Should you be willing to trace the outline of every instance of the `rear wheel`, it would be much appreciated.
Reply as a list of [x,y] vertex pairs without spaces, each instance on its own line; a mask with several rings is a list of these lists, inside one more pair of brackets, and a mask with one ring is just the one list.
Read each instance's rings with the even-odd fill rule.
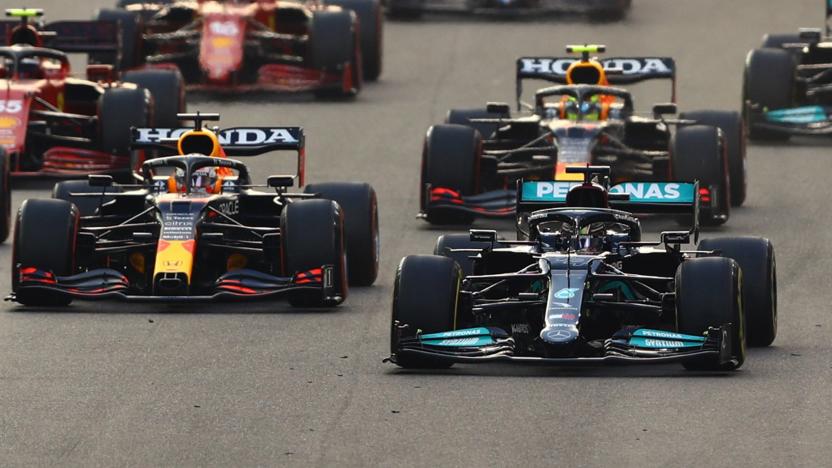
[[[783,49],[769,48],[751,50],[746,58],[743,87],[743,109],[748,104],[760,107],[763,111],[793,107],[794,102],[796,61],[791,53]],[[749,130],[750,139],[767,140],[789,140],[789,133],[773,130],[756,128],[751,120]]]
[[696,120],[698,124],[715,126],[722,130],[726,147],[730,182],[731,200],[731,206],[740,206],[745,202],[747,185],[746,178],[746,136],[741,114],[733,111],[696,111],[680,113],[680,119]]
[[[12,276],[12,288],[17,293],[21,268],[35,268],[51,272],[57,276],[73,274],[75,262],[75,252],[79,223],[79,213],[74,205],[64,200],[46,199],[29,199],[24,202],[19,209],[14,237]],[[17,294],[17,301],[25,305],[46,306],[64,306],[70,303],[71,299],[62,294],[58,296],[40,291],[35,294]]]
[[108,88],[101,97],[98,104],[99,144],[101,151],[113,154],[128,156],[132,139],[131,127],[144,127],[149,126],[151,117],[150,106],[151,99],[150,92],[142,88]]
[[330,307],[341,303],[346,298],[348,290],[346,271],[346,255],[344,241],[344,216],[338,204],[330,200],[301,200],[290,204],[286,207],[281,220],[281,229],[283,252],[284,271],[286,275],[292,275],[330,265],[334,267],[334,289],[339,297],[333,300],[325,300],[319,292],[299,291],[289,294],[289,303],[297,307]]
[[348,64],[352,65],[353,71],[352,79],[353,83],[351,89],[347,90],[342,87],[316,91],[316,95],[320,97],[354,97],[361,88],[361,75],[360,70],[356,69],[360,62],[356,58],[354,22],[354,14],[350,11],[315,11],[310,21],[308,46],[308,62],[316,69],[331,72],[338,72],[344,69]]
[[480,158],[482,151],[482,138],[475,129],[465,126],[444,124],[432,126],[428,131],[423,150],[421,189],[421,202],[427,221],[433,224],[470,224],[474,219],[473,215],[468,213],[431,208],[426,202],[430,194],[424,192],[426,184],[430,184],[431,189],[443,188],[452,190],[462,195],[470,195],[476,193],[479,183]]
[[[391,329],[391,353],[397,353],[399,337],[414,337],[418,333],[432,333],[453,330],[457,327],[456,318],[461,272],[459,267],[452,259],[440,256],[412,255],[402,259],[397,271],[394,286]],[[447,368],[453,364],[422,357],[397,357],[396,364],[406,368]]]
[[380,249],[380,242],[378,222],[378,205],[375,191],[368,183],[321,183],[307,185],[303,191],[307,193],[317,193],[321,198],[336,201],[344,212],[344,226],[349,283],[356,286],[369,286],[373,284],[377,276],[378,272]]
[[185,87],[184,80],[179,70],[159,70],[148,69],[128,72],[124,74],[123,81],[133,83],[150,91],[153,98],[153,120],[152,125],[159,128],[179,128],[178,113],[186,112]]
[[10,163],[4,149],[0,146],[0,242],[5,242],[9,234],[11,226],[11,201],[12,195],[10,183]]
[[474,241],[470,240],[470,234],[461,234],[455,233],[442,235],[437,240],[434,249],[434,255],[442,256],[450,258],[457,262],[461,269],[463,276],[468,276],[473,274],[474,260],[471,258],[476,252],[454,252],[451,250],[460,249],[483,249],[491,246],[490,242]]
[[700,191],[707,188],[707,193],[702,195],[700,210],[700,224],[708,226],[721,225],[727,221],[730,214],[730,203],[729,180],[727,168],[726,156],[720,135],[721,131],[713,126],[694,125],[679,128],[673,138],[672,145],[672,170],[674,179],[691,182],[699,179],[700,185]]
[[510,114],[505,114],[491,113],[484,109],[450,109],[446,117],[445,123],[449,124],[464,125],[475,129],[479,131],[483,139],[490,139],[500,126],[500,123],[482,122],[473,122],[474,119],[485,119],[510,118]]
[[[113,200],[115,197],[103,195],[109,193],[120,193],[123,191],[121,187],[117,185],[105,187],[92,187],[87,180],[69,180],[56,183],[52,192],[52,198],[57,199],[64,200],[74,204],[78,209],[80,216],[89,216],[94,215],[98,207]],[[74,196],[71,194],[102,194],[102,197]]]
[[685,261],[678,267],[675,279],[677,324],[678,332],[686,334],[701,336],[710,327],[719,327],[731,323],[732,361],[721,365],[718,358],[711,358],[698,361],[684,363],[685,368],[700,370],[730,370],[739,368],[744,362],[745,352],[744,315],[742,301],[741,271],[737,263],[727,258],[712,257],[708,258],[696,258]]
[[776,265],[774,249],[769,239],[751,237],[734,237],[730,238],[705,239],[700,242],[698,250],[708,251],[713,250],[719,251],[721,256],[733,259],[738,263],[742,271],[743,303],[748,345],[762,347],[769,346],[775,339],[777,331],[777,298]]

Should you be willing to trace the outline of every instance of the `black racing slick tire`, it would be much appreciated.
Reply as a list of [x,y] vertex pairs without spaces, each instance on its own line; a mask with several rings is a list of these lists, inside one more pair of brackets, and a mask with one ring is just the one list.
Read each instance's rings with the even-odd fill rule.
[[718,327],[731,323],[731,360],[722,365],[717,357],[684,362],[685,368],[695,370],[731,370],[739,368],[744,362],[746,353],[745,342],[741,273],[739,265],[733,259],[718,257],[696,258],[685,261],[678,267],[675,278],[677,329],[679,333],[701,336],[710,327]]
[[48,199],[27,199],[21,206],[18,212],[14,236],[12,272],[12,288],[16,295],[16,300],[22,304],[36,306],[66,306],[73,300],[64,294],[57,295],[42,291],[32,294],[22,294],[17,291],[21,268],[35,268],[51,272],[57,276],[64,276],[73,273],[75,262],[75,255],[79,224],[79,213],[74,205],[64,200]]
[[346,90],[342,87],[323,89],[315,91],[316,96],[322,98],[345,97],[353,97],[358,94],[362,86],[362,74],[357,67],[360,61],[355,45],[356,35],[354,28],[356,15],[351,11],[344,10],[340,11],[318,11],[314,12],[310,22],[307,46],[309,63],[316,69],[330,71],[340,71],[348,64],[352,65],[353,72],[352,77],[353,85],[351,89]]
[[705,226],[714,226],[724,224],[730,216],[730,186],[725,148],[722,142],[721,130],[713,126],[693,125],[679,128],[673,137],[671,144],[672,148],[671,161],[673,180],[692,182],[698,180],[700,184],[700,190],[708,189],[707,195],[703,195],[701,200],[699,222]]
[[184,79],[178,70],[147,69],[132,71],[125,73],[122,80],[146,89],[151,93],[153,100],[152,112],[153,118],[152,125],[159,128],[178,128],[181,124],[176,114],[186,112],[185,86]]
[[336,5],[354,12],[358,18],[360,27],[359,36],[363,75],[364,81],[376,81],[382,72],[383,28],[383,19],[382,6],[380,0],[334,0],[326,3]]
[[151,124],[151,96],[149,91],[143,88],[110,88],[105,90],[98,103],[99,143],[100,150],[107,153],[128,156],[132,138],[131,127],[145,127]]
[[471,120],[480,119],[485,119],[510,118],[510,114],[491,113],[484,109],[452,109],[447,112],[445,123],[448,124],[464,125],[478,130],[483,139],[490,139],[500,126],[500,123],[484,122],[474,122]]
[[[794,102],[796,62],[791,52],[782,49],[768,48],[751,50],[746,59],[743,86],[743,105],[745,110],[749,104],[762,111],[792,107]],[[752,120],[749,124],[749,138],[757,140],[788,140],[790,135],[786,132],[779,132],[775,130],[757,128]],[[747,116],[755,115],[755,111],[750,111]]]
[[89,55],[92,63],[112,64],[117,70],[124,71],[138,66],[141,62],[141,28],[141,18],[138,13],[121,9],[101,9],[96,12],[96,20],[103,21],[113,21],[118,23],[121,37],[121,49],[117,55],[110,52],[99,52]]
[[450,258],[457,262],[461,269],[463,276],[468,276],[474,274],[474,261],[471,257],[477,254],[476,252],[466,251],[454,251],[452,250],[463,249],[469,250],[476,249],[483,249],[491,247],[491,242],[474,241],[470,240],[470,234],[466,233],[455,233],[441,235],[437,240],[433,251],[434,255],[442,256]]
[[[106,187],[92,187],[87,180],[69,180],[58,182],[54,185],[51,198],[56,199],[64,200],[74,204],[78,209],[80,217],[94,215],[99,207],[104,204],[114,200],[114,197],[105,195],[111,193],[119,193],[123,192],[122,188],[118,185],[114,185]],[[98,194],[103,195],[97,197],[79,196],[76,194]]]
[[10,162],[4,149],[0,146],[0,243],[5,242],[9,235],[11,227],[11,202],[12,194],[10,180]]
[[326,299],[319,291],[297,291],[290,293],[288,297],[290,304],[297,307],[330,307],[340,304],[346,297],[348,293],[346,254],[344,239],[344,217],[341,207],[331,200],[313,199],[293,202],[287,206],[281,219],[281,229],[284,269],[284,273],[289,276],[330,265],[334,267],[333,278],[334,299]]
[[716,126],[722,130],[726,147],[730,182],[731,200],[731,205],[735,207],[740,206],[745,202],[747,190],[746,169],[746,135],[741,113],[734,111],[695,111],[681,113],[679,118],[694,120],[699,124]]
[[306,186],[303,192],[319,194],[320,198],[332,200],[339,204],[344,213],[344,226],[349,284],[353,286],[370,286],[375,282],[379,269],[380,241],[378,219],[378,204],[375,191],[368,183],[336,183],[311,184]]
[[482,138],[479,132],[469,126],[441,124],[432,126],[427,133],[423,149],[422,172],[420,188],[422,210],[430,224],[470,224],[474,218],[473,214],[457,211],[451,211],[431,208],[427,202],[430,195],[425,190],[428,183],[432,189],[443,188],[452,190],[464,195],[470,195],[477,192],[479,185],[480,162],[482,151]]
[[749,346],[762,347],[768,346],[776,339],[777,329],[777,287],[775,254],[773,246],[768,239],[752,237],[733,237],[729,238],[704,239],[699,243],[698,251],[718,251],[720,256],[730,258],[738,263],[742,271],[743,300],[746,328],[746,339]]
[[[457,312],[459,291],[462,275],[459,265],[450,258],[432,255],[411,255],[402,259],[395,276],[391,326],[391,354],[397,354],[400,338],[414,337],[418,333],[433,333],[454,330],[457,326]],[[395,363],[403,368],[448,368],[453,364],[443,361],[438,361],[429,357],[401,356],[396,355]]]

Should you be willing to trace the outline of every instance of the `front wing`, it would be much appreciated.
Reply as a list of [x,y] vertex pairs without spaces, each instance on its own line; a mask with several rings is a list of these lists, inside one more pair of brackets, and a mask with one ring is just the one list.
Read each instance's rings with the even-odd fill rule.
[[731,362],[731,323],[710,329],[702,336],[692,336],[658,330],[641,329],[627,331],[626,335],[619,333],[605,341],[601,356],[578,356],[552,357],[516,355],[515,341],[502,330],[483,327],[430,334],[421,334],[411,338],[399,338],[397,349],[387,360],[394,363],[403,357],[428,358],[435,362],[457,363],[510,362],[529,365],[570,366],[584,366],[679,363],[717,357],[720,363]]
[[832,136],[832,107],[827,107],[815,105],[771,110],[761,109],[749,104],[747,113],[749,125],[752,129],[799,136]]
[[97,269],[70,276],[56,276],[52,272],[30,267],[21,267],[18,285],[13,293],[6,297],[7,301],[26,303],[26,297],[45,296],[55,298],[56,302],[64,298],[83,300],[119,300],[135,302],[204,302],[276,299],[294,291],[307,291],[320,292],[325,301],[340,299],[334,285],[333,266],[325,265],[320,268],[298,273],[289,277],[279,277],[252,270],[243,269],[230,271],[216,280],[211,291],[201,295],[170,296],[166,295],[141,295],[132,290],[127,277],[118,271],[106,268]]

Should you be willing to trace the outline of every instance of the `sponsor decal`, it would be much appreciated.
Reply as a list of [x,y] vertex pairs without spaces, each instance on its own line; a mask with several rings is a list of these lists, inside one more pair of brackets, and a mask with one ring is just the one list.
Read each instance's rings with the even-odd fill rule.
[[163,221],[161,235],[161,239],[167,240],[182,241],[193,239],[194,235],[196,220],[196,213],[174,213],[168,212],[163,214]]
[[18,113],[22,110],[23,106],[23,100],[0,100],[0,113],[6,113],[13,114]]
[[541,337],[545,342],[558,344],[572,341],[578,336],[577,331],[573,328],[568,329],[566,328],[546,328],[541,333]]
[[475,336],[486,335],[490,336],[490,332],[487,328],[481,327],[476,328],[470,328],[436,333],[424,334],[420,338],[429,340],[432,339],[437,339],[454,338]]
[[551,320],[564,320],[573,321],[577,318],[576,314],[570,313],[564,313],[562,314],[551,314],[547,317]]
[[529,333],[529,325],[525,323],[513,323],[511,326],[512,333],[527,334]]
[[8,129],[15,128],[19,126],[21,122],[18,118],[14,117],[6,116],[0,116],[0,129]]
[[699,341],[685,341],[665,339],[661,339],[638,337],[631,337],[628,344],[635,347],[657,349],[682,348],[697,348],[701,347],[703,343]]
[[676,340],[695,341],[704,342],[706,339],[702,336],[687,335],[663,330],[641,329],[633,331],[633,336],[637,336],[655,338],[660,338]]
[[617,194],[629,194],[631,202],[649,202],[654,203],[658,202],[677,203],[693,203],[693,185],[680,183],[650,183],[629,182],[616,185],[610,188],[610,193]]
[[223,36],[235,36],[240,33],[239,27],[236,22],[232,21],[213,21],[209,23],[209,28],[212,33]]
[[[614,74],[631,75],[670,75],[674,72],[662,58],[614,58],[612,59],[604,59],[600,61],[606,71]],[[565,76],[569,66],[579,60],[574,58],[522,58],[520,73],[535,74],[551,74]]]
[[493,344],[494,340],[489,336],[475,336],[475,337],[434,340],[423,340],[422,343],[427,345],[436,346],[459,347],[473,347]]
[[565,202],[567,194],[571,187],[580,185],[580,182],[576,182],[556,181],[552,182],[542,181],[531,181],[524,182],[521,191],[521,201],[537,201],[560,202]]
[[576,294],[581,288],[564,288],[554,293],[554,297],[560,299],[569,299],[574,298]]
[[233,216],[239,214],[239,202],[238,198],[233,200],[223,201],[218,204],[217,209],[220,212],[228,216]]
[[[256,146],[275,143],[298,143],[299,141],[293,134],[290,128],[234,128],[220,131],[217,135],[221,145],[249,145]],[[140,143],[155,143],[178,140],[182,135],[192,129],[186,128],[173,129],[163,128],[138,128],[135,142]]]

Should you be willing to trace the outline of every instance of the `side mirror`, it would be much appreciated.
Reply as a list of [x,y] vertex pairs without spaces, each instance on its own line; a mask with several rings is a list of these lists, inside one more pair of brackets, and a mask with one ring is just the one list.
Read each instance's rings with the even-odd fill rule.
[[109,175],[97,175],[93,174],[88,176],[88,182],[91,187],[109,187],[113,185],[113,177]]
[[664,115],[673,115],[678,113],[677,105],[674,103],[662,103],[660,104],[655,104],[653,107],[653,112],[654,118],[659,118]]
[[665,231],[660,234],[660,238],[663,243],[668,244],[689,244],[691,239],[690,232],[686,231]]
[[510,107],[508,103],[500,102],[488,102],[486,105],[486,109],[489,114],[510,115]]
[[289,175],[272,175],[267,178],[267,183],[268,187],[273,188],[279,188],[292,187],[294,184],[295,176]]
[[91,81],[109,83],[115,81],[115,73],[112,65],[104,64],[92,64],[87,66],[86,71],[87,80]]
[[470,240],[476,242],[487,242],[492,243],[496,242],[497,236],[497,230],[492,230],[470,229]]

